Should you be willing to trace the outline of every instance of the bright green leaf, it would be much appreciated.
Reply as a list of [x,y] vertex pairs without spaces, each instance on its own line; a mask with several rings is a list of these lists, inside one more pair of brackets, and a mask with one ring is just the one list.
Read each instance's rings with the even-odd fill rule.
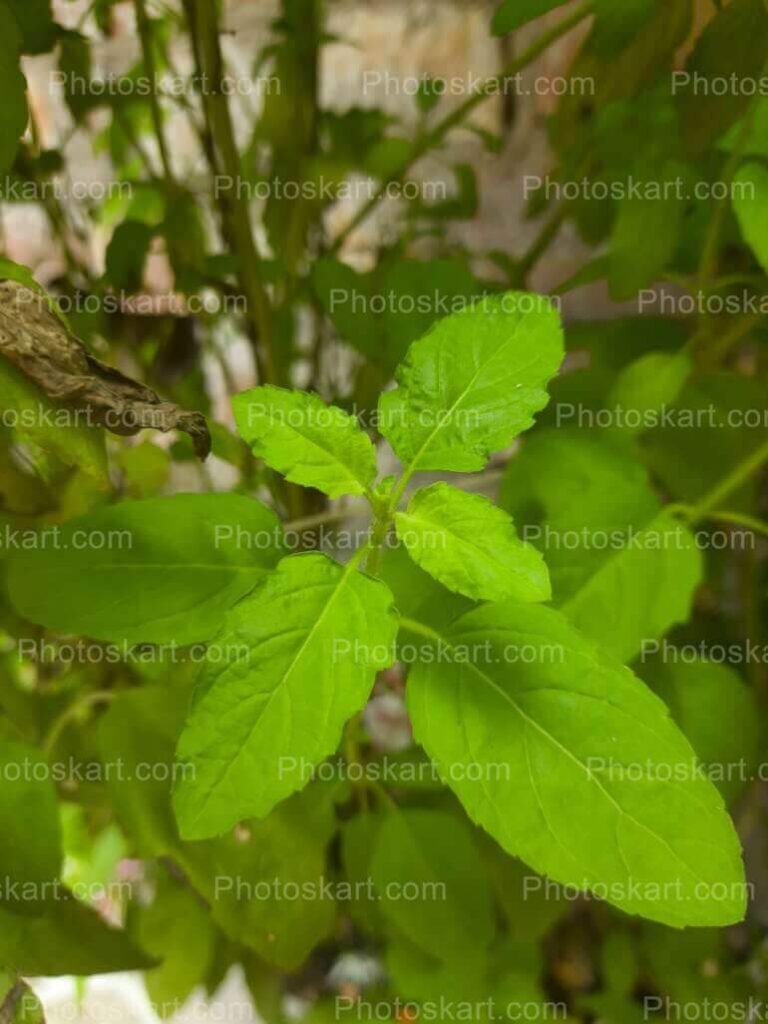
[[621,909],[675,926],[731,924],[743,918],[746,895],[738,839],[717,790],[694,771],[695,754],[661,702],[631,672],[603,654],[554,609],[508,602],[480,607],[460,619],[433,641],[445,656],[413,667],[408,684],[408,703],[415,734],[471,816],[509,852],[561,884],[595,892]]
[[538,551],[518,538],[513,522],[507,514],[481,495],[467,493],[444,483],[437,483],[415,493],[410,500],[407,511],[396,514],[397,535],[415,561],[446,587],[476,600],[500,600],[511,598],[522,601],[547,601],[551,595],[547,567]]
[[257,455],[292,482],[320,490],[334,498],[347,494],[363,494],[376,475],[375,451],[369,438],[361,429],[356,419],[335,406],[329,406],[316,395],[266,385],[243,393],[234,398],[233,405],[239,432]]
[[396,376],[399,387],[382,395],[379,405],[381,430],[401,460],[413,470],[477,471],[483,469],[492,453],[507,447],[515,437],[534,423],[533,416],[547,404],[546,385],[557,371],[563,356],[563,339],[558,315],[545,298],[521,293],[510,293],[486,299],[437,323],[426,336],[412,345]]
[[11,560],[8,578],[9,593],[18,611],[28,619],[63,633],[85,634],[107,642],[188,644],[208,640],[218,631],[229,607],[251,590],[280,557],[281,531],[275,515],[260,502],[236,495],[188,494],[124,503],[100,510],[63,525],[55,540],[41,532],[33,549],[17,552]]
[[217,649],[232,652],[224,659],[219,653],[204,666],[196,699],[178,747],[178,759],[195,767],[193,774],[182,779],[174,794],[177,817],[184,838],[201,838],[221,833],[245,817],[263,817],[277,803],[307,783],[301,764],[317,764],[337,748],[345,721],[362,707],[372,688],[376,671],[391,664],[396,629],[387,586],[358,572],[350,562],[345,568],[320,554],[287,557],[251,596],[232,609],[217,640]]

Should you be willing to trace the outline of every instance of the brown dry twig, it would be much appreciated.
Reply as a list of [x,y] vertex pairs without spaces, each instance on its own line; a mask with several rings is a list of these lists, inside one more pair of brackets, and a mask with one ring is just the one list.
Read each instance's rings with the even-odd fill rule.
[[162,400],[153,390],[94,358],[49,309],[44,297],[14,280],[0,281],[0,354],[13,364],[51,399],[89,410],[96,422],[117,435],[132,435],[147,427],[165,432],[176,429],[186,432],[191,437],[198,457],[205,460],[211,449],[211,440],[206,420],[202,413],[185,411],[173,403]]

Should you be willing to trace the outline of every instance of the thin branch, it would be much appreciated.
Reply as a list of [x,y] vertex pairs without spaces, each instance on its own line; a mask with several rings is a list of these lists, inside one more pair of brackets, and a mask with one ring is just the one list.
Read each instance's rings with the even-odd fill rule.
[[144,0],[134,0],[137,27],[141,45],[144,66],[150,81],[149,86],[149,106],[155,135],[165,176],[169,183],[173,183],[174,177],[163,129],[163,121],[157,93],[157,83],[158,79],[152,37],[151,27]]
[[708,517],[711,511],[719,505],[729,496],[749,480],[751,476],[761,469],[768,459],[768,441],[758,448],[738,465],[694,506],[689,509],[687,514],[690,521],[694,523]]
[[758,534],[768,537],[768,522],[756,518],[742,513],[726,511],[713,511],[706,514],[706,518],[715,521],[730,524],[742,526]]
[[224,69],[215,4],[208,0],[185,0],[195,56],[198,61],[203,93],[203,106],[213,149],[209,156],[222,170],[231,183],[231,188],[223,189],[218,196],[227,237],[238,258],[239,280],[247,301],[255,355],[261,382],[273,383],[278,379],[273,349],[273,328],[271,302],[261,277],[261,263],[252,227],[249,204],[239,187],[241,180],[241,164],[228,102],[223,86]]

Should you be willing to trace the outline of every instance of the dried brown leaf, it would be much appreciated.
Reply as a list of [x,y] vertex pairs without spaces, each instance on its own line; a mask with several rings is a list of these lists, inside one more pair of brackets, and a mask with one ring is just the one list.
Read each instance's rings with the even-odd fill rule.
[[210,452],[211,440],[205,418],[200,412],[189,412],[161,399],[153,390],[94,358],[49,309],[43,296],[15,281],[0,281],[0,352],[51,399],[89,409],[95,421],[117,435],[133,435],[146,428],[167,432],[176,428],[189,434],[199,457],[204,460]]

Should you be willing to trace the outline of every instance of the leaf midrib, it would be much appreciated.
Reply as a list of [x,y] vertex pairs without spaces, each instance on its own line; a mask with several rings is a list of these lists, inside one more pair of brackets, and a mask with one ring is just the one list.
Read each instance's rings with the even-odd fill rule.
[[[625,817],[664,846],[677,863],[682,865],[698,882],[705,884],[703,879],[688,865],[663,837],[654,832],[651,828],[631,815],[572,752],[535,720],[526,713],[508,692],[476,665],[470,662],[464,662],[462,666],[467,668],[482,679],[490,688],[498,693],[517,713],[524,723],[528,724],[583,771],[587,777],[591,781],[621,816]],[[456,650],[455,644],[446,636],[431,629],[436,638],[447,645],[449,649]]]
[[353,558],[345,566],[326,603],[298,649],[265,702],[258,712],[244,742],[239,749],[235,758],[226,763],[222,772],[210,787],[200,810],[195,816],[195,822],[199,821],[204,815],[215,792],[226,778],[244,749],[251,743],[253,736],[277,693],[282,690],[321,624],[325,619],[330,609],[352,573],[356,571],[358,560]]
[[[478,365],[468,383],[447,411],[447,415],[430,433],[410,463],[406,475],[410,476],[418,467],[419,462],[436,436],[450,424],[455,410],[471,391],[476,382],[479,375],[486,366],[516,340],[522,321],[520,321],[505,342],[492,352],[486,360]],[[521,373],[537,362],[537,357],[535,356],[524,366],[519,369]]]
[[[332,463],[334,462],[346,472],[350,481],[358,485],[363,493],[369,482],[362,480],[355,468],[351,466],[336,452],[329,448],[324,447],[321,443],[314,438],[304,433],[297,427],[277,421],[270,414],[269,421],[271,428],[283,427],[290,432],[292,432],[327,457]],[[358,434],[350,432],[352,436],[349,440],[353,443]],[[361,431],[359,436],[366,437]],[[346,425],[340,429],[347,429]]]

